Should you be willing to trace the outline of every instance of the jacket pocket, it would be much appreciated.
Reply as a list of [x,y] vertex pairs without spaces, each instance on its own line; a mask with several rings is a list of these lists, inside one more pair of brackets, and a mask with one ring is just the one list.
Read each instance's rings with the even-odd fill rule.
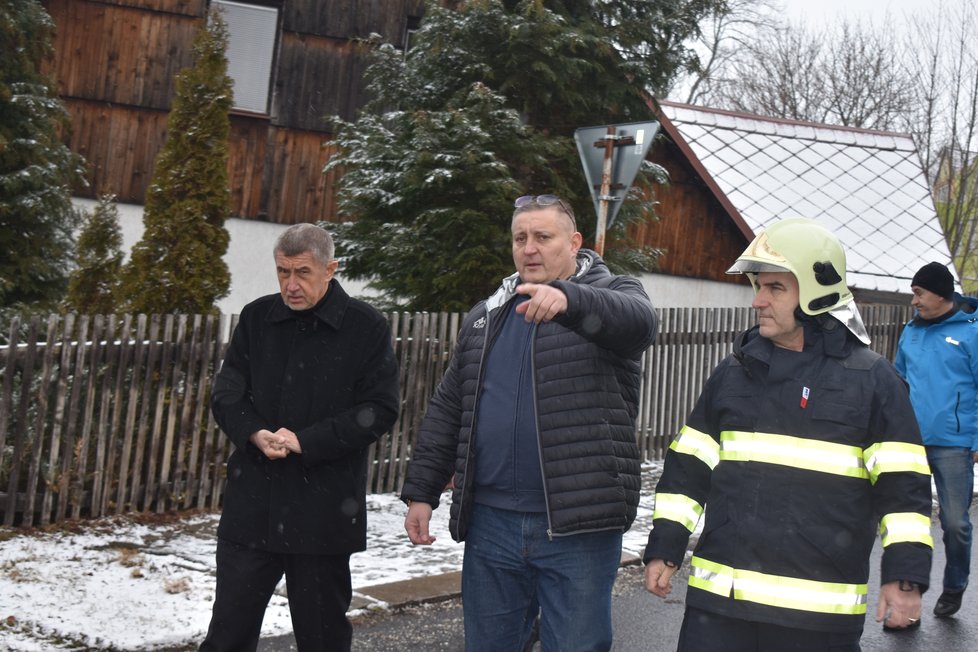
[[815,435],[822,437],[827,441],[861,445],[866,433],[871,418],[871,409],[867,401],[863,399],[863,392],[859,390],[848,390],[822,387],[813,389],[809,397],[812,423],[816,426]]

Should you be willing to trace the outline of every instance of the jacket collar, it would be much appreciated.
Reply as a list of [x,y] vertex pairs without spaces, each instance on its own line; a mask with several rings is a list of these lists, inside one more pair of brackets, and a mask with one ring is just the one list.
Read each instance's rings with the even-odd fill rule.
[[[521,283],[518,272],[503,279],[500,286],[486,301],[486,308],[489,313],[506,304],[515,294],[515,287]],[[597,253],[588,249],[581,248],[578,252],[576,258],[577,269],[574,274],[569,280],[573,282],[579,282],[585,277],[595,264],[602,262]]]
[[328,325],[335,330],[339,330],[347,307],[350,300],[349,296],[335,278],[330,281],[329,290],[316,306],[306,311],[295,311],[286,306],[280,295],[272,305],[265,319],[274,323],[305,318],[315,319]]
[[[815,319],[801,319],[804,330],[805,345],[804,352],[814,352],[830,357],[842,359],[850,354],[854,346],[865,346],[840,323],[832,320],[824,320],[820,325]],[[733,355],[743,366],[749,366],[750,358],[769,365],[775,346],[772,341],[759,335],[759,325],[755,325],[735,339]]]

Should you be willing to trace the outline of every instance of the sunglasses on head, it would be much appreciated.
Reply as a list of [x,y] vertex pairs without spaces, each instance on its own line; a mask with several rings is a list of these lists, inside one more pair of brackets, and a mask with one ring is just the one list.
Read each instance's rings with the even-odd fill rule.
[[563,209],[566,206],[563,201],[558,196],[550,194],[546,194],[537,196],[531,195],[521,196],[514,201],[514,207],[519,208],[534,202],[540,206],[549,206],[555,204],[559,204]]
[[576,230],[576,219],[572,210],[566,202],[555,195],[547,194],[543,195],[528,195],[517,198],[514,202],[514,206],[517,210],[534,204],[540,207],[545,207],[557,205],[564,214],[569,217]]

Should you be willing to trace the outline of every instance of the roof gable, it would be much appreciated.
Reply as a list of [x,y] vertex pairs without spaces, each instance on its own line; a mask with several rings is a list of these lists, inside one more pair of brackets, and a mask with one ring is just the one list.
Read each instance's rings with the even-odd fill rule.
[[907,293],[912,275],[927,262],[951,263],[951,258],[912,139],[908,135],[767,118],[661,101],[662,126],[705,178],[709,188],[724,195],[719,198],[736,224],[755,233],[784,217],[801,216],[818,220],[838,236],[847,250],[847,281],[850,286],[866,290]]

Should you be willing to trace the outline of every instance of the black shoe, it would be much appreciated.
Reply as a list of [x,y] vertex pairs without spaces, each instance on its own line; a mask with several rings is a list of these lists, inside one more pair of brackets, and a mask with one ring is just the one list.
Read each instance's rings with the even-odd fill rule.
[[954,592],[944,591],[939,598],[934,608],[933,612],[935,616],[942,618],[951,616],[957,612],[960,608],[964,591]]

